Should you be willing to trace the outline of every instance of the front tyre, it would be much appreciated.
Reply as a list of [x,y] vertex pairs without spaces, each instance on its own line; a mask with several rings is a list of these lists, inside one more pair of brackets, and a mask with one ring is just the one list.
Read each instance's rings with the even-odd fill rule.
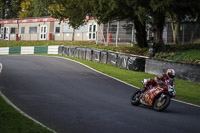
[[159,97],[155,98],[155,101],[153,105],[154,110],[158,111],[162,111],[166,109],[169,105],[171,100],[170,96],[166,94],[163,94],[159,95]]
[[132,95],[131,100],[130,100],[132,105],[137,106],[140,104],[140,95],[142,94],[141,90],[138,90]]

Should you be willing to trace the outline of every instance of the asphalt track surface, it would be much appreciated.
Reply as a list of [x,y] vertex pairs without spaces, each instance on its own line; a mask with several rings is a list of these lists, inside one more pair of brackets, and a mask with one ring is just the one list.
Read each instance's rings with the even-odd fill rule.
[[103,75],[74,62],[67,60],[54,57],[36,56],[0,56],[0,61],[3,65],[3,70],[0,76],[0,84],[2,93],[20,109],[35,119],[59,133],[200,133],[200,108],[174,101],[172,101],[169,107],[163,112],[157,112],[151,109],[142,106],[136,107],[130,105],[130,98],[132,94],[136,89],[118,81]]

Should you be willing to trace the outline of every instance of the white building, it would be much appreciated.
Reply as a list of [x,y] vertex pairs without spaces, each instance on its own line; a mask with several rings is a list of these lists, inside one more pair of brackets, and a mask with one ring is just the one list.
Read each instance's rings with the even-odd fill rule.
[[[46,18],[34,18],[18,19],[0,20],[1,34],[0,36],[1,40],[72,40],[73,28],[69,26],[70,25],[66,22],[62,22],[60,23],[58,19],[53,18],[49,17],[44,17]],[[78,28],[75,32],[75,34],[74,39],[78,41],[96,40],[96,36],[98,27],[97,22],[94,20],[89,20],[86,24]]]

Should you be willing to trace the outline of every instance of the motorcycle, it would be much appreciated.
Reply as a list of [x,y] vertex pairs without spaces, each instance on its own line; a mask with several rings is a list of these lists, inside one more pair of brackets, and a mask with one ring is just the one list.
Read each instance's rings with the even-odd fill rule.
[[[169,105],[172,97],[175,97],[176,93],[176,91],[174,89],[173,80],[171,79],[168,80],[167,79],[163,85],[156,85],[156,86],[149,89],[145,91],[141,90],[143,89],[138,90],[132,95],[131,100],[131,104],[135,106],[138,106],[140,104],[151,107],[155,110],[158,111],[162,111],[166,109]],[[143,83],[144,85],[144,82]]]

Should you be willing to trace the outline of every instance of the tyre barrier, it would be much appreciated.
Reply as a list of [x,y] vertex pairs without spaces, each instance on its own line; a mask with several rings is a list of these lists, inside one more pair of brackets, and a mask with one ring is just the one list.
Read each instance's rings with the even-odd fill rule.
[[98,62],[104,64],[108,64],[119,67],[125,69],[144,72],[144,70],[146,58],[144,57],[133,56],[127,55],[122,54],[109,51],[101,50],[92,48],[82,47],[64,46],[59,46],[59,52],[57,52],[61,55],[64,55],[77,58],[84,59],[91,61]]

